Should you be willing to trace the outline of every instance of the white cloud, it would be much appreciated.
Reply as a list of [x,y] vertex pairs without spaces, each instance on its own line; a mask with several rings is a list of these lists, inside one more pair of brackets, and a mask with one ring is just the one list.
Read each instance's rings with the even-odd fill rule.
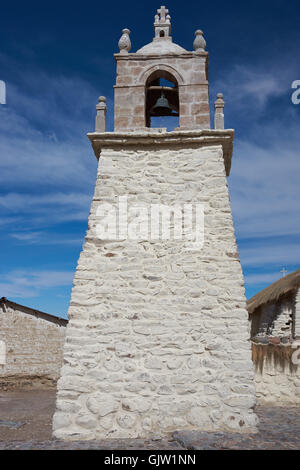
[[18,241],[22,244],[27,245],[75,245],[81,246],[83,242],[83,238],[76,236],[78,234],[71,236],[67,234],[61,233],[56,233],[44,231],[42,232],[21,232],[11,233],[10,236]]
[[[14,83],[7,83],[7,104],[0,107],[0,192],[1,228],[12,226],[13,234],[23,230],[38,229],[63,222],[78,221],[87,221],[91,197],[96,174],[97,162],[86,135],[87,131],[94,129],[95,109],[98,93],[89,83],[77,77],[50,77],[39,70],[32,74],[25,70],[18,85]],[[0,61],[4,64],[10,61],[0,53]],[[108,105],[112,107],[108,99]]]
[[246,282],[248,286],[255,286],[263,284],[270,284],[280,279],[282,277],[281,276],[280,272],[272,272],[272,273],[252,274],[247,274],[245,277],[245,282]]
[[[7,104],[0,107],[0,184],[5,185],[25,186],[30,193],[30,185],[40,188],[46,185],[53,188],[62,187],[76,188],[84,193],[89,192],[95,178],[96,170],[96,160],[87,137],[86,132],[94,130],[97,98],[100,93],[87,82],[78,77],[51,77],[38,70],[33,73],[24,70],[21,82],[7,84]],[[4,65],[10,59],[4,58],[2,53],[0,57]],[[107,99],[108,107],[112,110],[111,99]]]
[[[77,221],[87,222],[91,200],[91,194],[86,194],[78,192],[63,193],[59,192],[53,192],[48,194],[32,194],[8,193],[0,197],[0,208],[5,216],[5,231],[11,235],[17,233],[16,238],[24,240],[30,236],[23,233],[27,231],[32,231],[31,239],[33,234],[39,232],[46,227],[55,226],[56,224]],[[40,242],[42,237],[39,237]]]
[[[23,244],[80,243],[79,237],[46,231],[42,228],[69,221],[87,221],[91,197],[96,176],[96,161],[85,133],[94,128],[95,104],[100,93],[87,82],[77,77],[50,77],[40,72],[33,74],[22,70],[22,86],[10,82],[7,87],[7,106],[0,106],[0,183],[2,191],[0,198],[0,207],[3,211],[2,226],[11,227],[10,237]],[[242,138],[238,135],[235,142],[232,170],[229,182],[236,233],[241,241],[240,248],[242,262],[245,267],[279,266],[300,263],[298,243],[289,241],[277,243],[269,240],[275,237],[296,235],[300,234],[299,182],[300,161],[299,156],[299,123],[290,124],[296,107],[288,100],[286,109],[274,114],[268,106],[273,97],[281,97],[286,93],[293,79],[299,78],[293,70],[294,65],[287,67],[285,62],[273,58],[263,63],[246,67],[238,65],[222,72],[221,79],[212,85],[213,90],[223,91],[227,104],[225,110],[226,126],[234,115],[238,128],[247,127]],[[37,282],[41,275],[25,276],[26,283],[18,274],[16,280],[4,278],[0,287],[9,292],[6,296],[17,296],[11,292],[36,295],[39,288]],[[242,240],[263,238],[267,237],[264,242],[247,246]],[[108,118],[112,119],[112,102],[108,99]],[[268,115],[264,121],[258,121],[264,111]]]
[[[258,56],[255,63],[244,65],[236,64],[228,66],[226,69],[220,70],[219,78],[212,82],[213,97],[219,92],[223,92],[225,100],[228,104],[225,108],[225,112],[228,112],[229,105],[233,113],[249,110],[249,116],[259,116],[261,112],[265,110],[270,100],[291,93],[291,84],[298,76],[298,66],[294,59],[298,52],[291,50],[286,53],[266,58]],[[271,120],[275,117],[271,115]]]
[[[299,108],[291,104],[291,82],[298,77],[297,68],[292,58],[292,50],[286,54],[270,57],[247,66],[236,65],[223,71],[219,80],[212,84],[213,92],[224,92],[226,126],[237,127],[231,173],[228,181],[229,185],[235,229],[239,242],[240,255],[243,267],[260,270],[266,268],[280,271],[282,266],[300,266],[299,244],[300,232],[299,180],[300,169],[299,144],[300,123]],[[271,283],[274,276],[268,276]],[[260,282],[268,282],[266,277]]]
[[30,242],[35,241],[40,237],[41,233],[42,232],[28,232],[22,233],[22,232],[20,233],[13,233],[12,232],[11,237],[16,239],[22,241]]
[[262,239],[261,241],[254,244],[252,243],[253,246],[243,246],[240,250],[240,255],[242,263],[244,267],[263,267],[275,265],[278,267],[278,273],[283,266],[300,266],[300,254],[299,243],[288,240],[282,240],[275,242],[271,239]]
[[8,217],[1,216],[1,222],[0,224],[1,228],[4,228],[5,225],[10,225],[16,223],[20,221],[20,217],[16,216],[17,217],[6,216]]
[[56,193],[44,194],[31,194],[9,193],[3,196],[0,196],[0,205],[11,211],[33,212],[38,211],[47,206],[71,206],[83,209],[90,205],[90,196],[80,193],[68,193],[54,192]]
[[[235,230],[239,241],[240,257],[244,269],[271,269],[278,274],[283,266],[297,268],[300,264],[300,222],[299,185],[300,163],[298,145],[299,130],[292,126],[284,133],[277,125],[273,123],[272,132],[266,124],[265,129],[269,137],[266,143],[251,142],[247,140],[241,140],[236,143],[231,175],[229,179],[229,183]],[[257,284],[271,282],[275,280],[274,276],[268,277],[257,277]],[[246,276],[246,284],[254,283],[254,277]]]
[[19,298],[17,297],[26,298],[35,297],[41,294],[42,291],[63,286],[70,286],[74,275],[74,273],[70,271],[54,271],[42,270],[38,271],[30,270],[13,270],[2,276],[2,281],[0,284],[0,289],[1,295],[10,298]]
[[10,299],[19,298],[29,298],[34,297],[38,295],[37,291],[17,284],[11,283],[0,282],[0,297],[5,297]]
[[[253,237],[289,235],[300,234],[299,178],[300,166],[299,151],[297,147],[298,131],[286,138],[279,134],[271,139],[267,147],[263,147],[258,144],[247,141],[237,141],[229,183],[233,213],[236,224],[237,235],[242,238]],[[277,129],[273,128],[275,134]]]
[[269,98],[279,96],[286,92],[286,87],[282,80],[280,75],[274,75],[270,70],[269,72],[252,69],[248,67],[235,65],[224,84],[226,96],[229,92],[235,102],[239,102],[240,106],[246,106],[253,105],[254,101],[256,107],[263,107]]
[[[72,141],[56,142],[46,136],[41,138],[38,137],[29,139],[28,136],[11,136],[1,136],[0,145],[0,181],[1,185],[6,185],[27,186],[28,190],[31,190],[31,185],[35,185],[36,188],[42,188],[46,185],[54,190],[57,186],[76,187],[84,192],[90,187],[90,183],[94,181],[96,172],[96,160],[88,143],[77,137]],[[0,119],[4,118],[0,114]]]

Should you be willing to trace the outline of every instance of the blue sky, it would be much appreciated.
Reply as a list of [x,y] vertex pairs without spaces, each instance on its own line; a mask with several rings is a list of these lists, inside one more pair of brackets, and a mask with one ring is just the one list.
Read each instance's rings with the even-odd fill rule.
[[[53,314],[66,315],[74,272],[87,226],[87,219],[96,176],[96,161],[85,133],[94,129],[95,105],[100,94],[107,97],[109,131],[113,128],[113,87],[115,80],[115,65],[113,57],[122,29],[127,26],[131,31],[132,53],[153,39],[153,17],[160,2],[81,2],[54,1],[50,2],[5,2],[1,6],[0,53],[0,79],[6,82],[8,103],[0,106],[0,239],[1,254],[0,275],[0,295]],[[290,272],[300,267],[299,181],[300,163],[299,139],[300,123],[300,105],[293,105],[291,83],[300,78],[300,15],[298,2],[271,1],[227,2],[170,1],[165,5],[170,9],[173,41],[192,51],[194,30],[203,29],[210,57],[210,93],[212,103],[217,92],[223,92],[225,101],[225,126],[236,130],[232,172],[228,179],[236,232],[248,298],[279,277],[283,265]]]

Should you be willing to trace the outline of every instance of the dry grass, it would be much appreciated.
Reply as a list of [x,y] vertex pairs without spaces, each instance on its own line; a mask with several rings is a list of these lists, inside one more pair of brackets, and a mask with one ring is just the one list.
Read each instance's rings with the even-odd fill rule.
[[286,294],[291,291],[298,289],[300,285],[300,269],[286,276],[270,285],[248,300],[247,305],[248,312],[251,314],[259,307],[264,304],[272,302],[276,302],[282,295]]
[[273,364],[275,368],[280,369],[284,371],[288,366],[291,373],[296,373],[298,366],[292,362],[292,355],[295,350],[289,345],[285,345],[263,344],[252,343],[252,359],[255,365],[255,369],[260,371],[261,374],[263,372],[264,364]]

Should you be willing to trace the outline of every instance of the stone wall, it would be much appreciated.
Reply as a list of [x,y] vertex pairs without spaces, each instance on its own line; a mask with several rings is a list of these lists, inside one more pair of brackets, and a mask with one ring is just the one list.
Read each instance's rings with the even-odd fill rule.
[[295,307],[295,294],[293,291],[288,294],[280,297],[280,299],[276,302],[266,304],[261,306],[250,316],[251,326],[251,337],[257,336],[260,337],[269,336],[290,338],[294,333],[293,323]]
[[297,364],[293,364],[292,360],[292,356],[296,349],[292,347],[295,334],[295,308],[296,302],[294,289],[288,293],[282,296],[275,302],[262,305],[254,312],[250,315],[251,327],[251,336],[255,342],[252,344],[253,356],[255,367],[255,379],[258,402],[264,404],[283,406],[300,405],[300,370]]
[[[241,432],[255,429],[256,417],[253,411],[255,400],[254,374],[248,332],[248,324],[242,272],[236,247],[225,172],[222,145],[182,143],[170,143],[173,133],[167,133],[165,145],[151,145],[140,135],[136,135],[137,145],[126,146],[125,135],[120,146],[113,145],[114,134],[105,135],[99,163],[97,181],[89,219],[89,226],[84,247],[79,259],[72,292],[64,354],[64,364],[58,384],[57,407],[53,422],[54,437],[64,439],[90,439],[108,437],[126,437],[149,436],[181,429],[195,429],[212,430],[229,429]],[[156,202],[171,205],[178,203],[203,203],[205,211],[204,227],[205,239],[204,247],[198,251],[188,251],[183,240],[98,240],[96,232],[97,208],[104,202],[117,206],[117,197],[128,195],[129,203],[149,204]]]
[[180,55],[149,56],[136,53],[127,55],[115,54],[117,65],[117,79],[114,87],[115,99],[114,115],[115,131],[124,131],[144,129],[146,125],[145,118],[145,88],[147,80],[154,72],[164,72],[172,76],[177,82],[179,91],[180,111],[179,123],[181,129],[210,129],[210,119],[208,89],[208,74],[207,70],[208,52],[193,53],[187,52]]
[[[255,344],[254,348],[264,350],[272,349],[272,353],[266,353],[262,354],[258,361],[256,357],[256,363],[255,380],[258,403],[263,405],[286,406],[300,406],[300,366],[292,363],[292,355],[296,355],[296,348],[294,349],[289,345],[259,345]],[[298,364],[300,360],[296,358]]]
[[5,354],[2,353],[2,360],[0,366],[0,385],[5,386],[40,385],[45,384],[52,385],[58,378],[62,360],[62,356],[63,346],[66,328],[66,321],[38,312],[9,302],[0,304],[0,341]]
[[300,340],[300,290],[298,287],[295,297],[295,303],[294,324],[293,332],[296,339]]

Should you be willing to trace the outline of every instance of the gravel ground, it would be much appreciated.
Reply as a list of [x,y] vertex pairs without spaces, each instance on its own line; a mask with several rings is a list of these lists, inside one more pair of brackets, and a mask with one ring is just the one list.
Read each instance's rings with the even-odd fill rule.
[[300,450],[300,407],[257,407],[256,412],[260,418],[259,433],[250,435],[225,433],[214,433],[190,431],[176,432],[163,439],[152,440],[134,439],[62,442],[51,439],[51,423],[55,402],[55,390],[32,390],[30,391],[16,391],[0,393],[0,450],[24,450],[51,449],[55,450],[64,449],[76,450],[93,449],[114,450],[147,449],[145,450],[222,449],[268,449],[272,450],[281,449]]

